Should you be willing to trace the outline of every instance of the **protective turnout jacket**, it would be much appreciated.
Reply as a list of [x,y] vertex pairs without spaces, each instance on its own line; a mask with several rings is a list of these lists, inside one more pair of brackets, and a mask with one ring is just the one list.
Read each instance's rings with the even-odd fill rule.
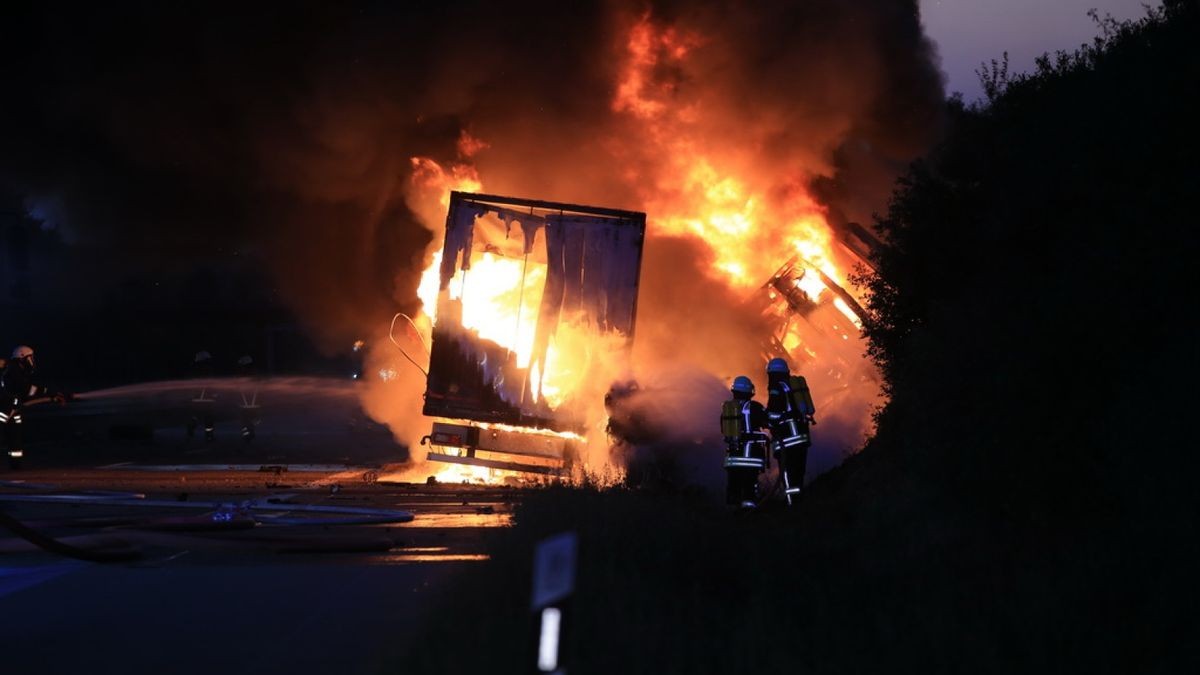
[[767,437],[761,430],[768,427],[769,419],[765,408],[758,401],[750,400],[734,400],[727,402],[727,407],[732,408],[732,413],[736,416],[738,435],[730,447],[730,451],[725,461],[725,468],[752,468],[760,470],[764,468]]
[[23,418],[22,410],[27,401],[45,393],[45,389],[35,382],[32,368],[17,358],[7,364],[0,376],[0,426],[3,430],[3,439],[10,462],[18,462],[24,455],[22,436]]
[[25,365],[19,360],[14,359],[8,363],[0,377],[0,392],[2,404],[0,408],[16,409],[30,399],[45,394],[45,389],[35,379],[31,368]]
[[776,449],[783,449],[810,444],[809,423],[815,411],[807,392],[807,385],[803,384],[805,391],[799,391],[796,382],[803,383],[803,378],[796,376],[789,378],[781,378],[769,384],[768,412],[772,434]]

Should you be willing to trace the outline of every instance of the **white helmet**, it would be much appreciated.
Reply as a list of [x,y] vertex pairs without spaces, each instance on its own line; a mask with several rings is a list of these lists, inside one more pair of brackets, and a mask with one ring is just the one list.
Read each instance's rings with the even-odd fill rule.
[[26,345],[19,345],[12,351],[12,359],[21,359],[33,357],[34,353],[33,349]]

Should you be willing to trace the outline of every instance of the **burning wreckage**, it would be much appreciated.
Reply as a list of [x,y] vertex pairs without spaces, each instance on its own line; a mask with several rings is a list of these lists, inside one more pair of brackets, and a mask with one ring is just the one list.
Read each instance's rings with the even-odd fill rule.
[[[422,443],[432,446],[426,459],[491,469],[557,475],[570,474],[590,432],[608,433],[610,443],[627,446],[656,444],[665,434],[639,413],[641,391],[626,368],[633,341],[646,215],[639,212],[452,191],[440,261],[435,260],[436,296],[430,356],[423,413],[437,419]],[[857,300],[818,266],[798,256],[786,262],[745,302],[773,328],[760,343],[763,360],[780,355],[801,367],[816,363],[817,353],[833,384],[824,393],[825,405],[833,405],[859,383],[877,384],[873,368],[850,343],[859,341],[863,311]],[[831,228],[844,258],[866,264],[876,240],[861,227],[853,223]],[[655,460],[626,451],[627,470]],[[595,417],[608,418],[597,428]]]
[[[797,254],[791,257],[762,284],[747,291],[742,302],[742,314],[764,328],[756,348],[763,364],[774,358],[783,358],[812,382],[818,382],[817,407],[834,420],[834,438],[826,438],[840,456],[847,444],[858,442],[855,432],[867,428],[880,395],[880,378],[874,364],[866,358],[862,332],[862,303],[816,263]],[[673,484],[690,473],[680,465],[689,461],[679,450],[695,455],[698,441],[692,436],[681,436],[663,423],[673,417],[658,410],[655,401],[663,392],[644,389],[633,379],[615,383],[605,396],[608,437],[621,458],[627,484]],[[830,227],[829,248],[842,263],[870,267],[873,249],[879,245],[878,240],[858,224],[852,222]]]
[[548,474],[570,473],[583,442],[589,401],[604,367],[627,358],[633,337],[645,224],[645,213],[453,191],[446,220],[444,246],[438,271],[436,308],[423,413],[439,419],[422,442],[433,446],[426,459],[498,469]]

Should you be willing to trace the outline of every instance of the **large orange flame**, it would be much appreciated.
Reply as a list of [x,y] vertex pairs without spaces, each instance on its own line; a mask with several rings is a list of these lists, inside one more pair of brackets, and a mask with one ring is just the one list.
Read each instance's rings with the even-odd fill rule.
[[[635,131],[643,136],[657,157],[667,158],[670,166],[645,193],[646,209],[657,232],[697,236],[709,245],[716,268],[733,287],[747,289],[764,283],[764,266],[772,271],[797,255],[845,288],[844,261],[837,260],[824,208],[810,196],[800,180],[789,180],[771,167],[761,167],[751,155],[758,149],[731,148],[729,143],[710,137],[704,108],[694,103],[674,104],[676,85],[670,78],[656,80],[654,74],[659,69],[685,66],[688,55],[704,42],[699,36],[656,24],[648,14],[640,17],[630,30],[612,110],[631,116]],[[815,274],[813,284],[803,289],[815,300],[826,289]]]
[[[814,303],[822,301],[844,316],[833,329],[842,340],[859,339],[860,318],[846,301],[833,293],[821,275],[854,294],[846,279],[857,259],[837,246],[824,209],[806,189],[809,176],[767,165],[760,159],[761,147],[747,147],[713,136],[709,110],[702,104],[678,96],[677,83],[661,72],[686,68],[692,55],[706,44],[702,36],[656,22],[649,14],[635,18],[619,48],[617,78],[610,108],[619,125],[635,139],[630,143],[657,163],[652,169],[631,159],[623,168],[625,177],[640,189],[641,208],[647,211],[651,233],[693,238],[704,242],[711,256],[710,274],[734,290],[749,293],[762,286],[773,271],[798,257],[803,270],[793,284]],[[449,286],[452,297],[463,300],[463,325],[514,351],[521,367],[529,367],[537,308],[545,271],[523,266],[521,261],[484,253],[464,278],[461,269]],[[464,132],[458,142],[459,160],[446,166],[426,157],[414,157],[410,205],[426,223],[442,223],[451,190],[481,191],[484,184],[471,159],[488,144]],[[545,383],[541,393],[554,406],[568,398],[583,379],[579,361],[605,349],[592,344],[595,335],[572,333],[568,326],[550,347],[544,372],[533,376]],[[433,253],[417,292],[430,319],[435,319],[441,250]],[[781,336],[779,342],[788,352],[815,359],[815,348],[795,329]],[[456,467],[443,473],[495,481],[497,473]]]

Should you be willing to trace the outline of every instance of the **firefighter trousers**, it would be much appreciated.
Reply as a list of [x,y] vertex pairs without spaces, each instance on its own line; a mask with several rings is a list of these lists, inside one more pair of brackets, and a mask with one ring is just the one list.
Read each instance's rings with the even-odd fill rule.
[[3,428],[3,441],[6,453],[10,463],[14,466],[19,464],[24,455],[23,434],[23,417],[21,407],[16,407],[5,410],[0,410],[0,424]]
[[726,469],[727,475],[727,503],[732,506],[744,505],[748,502],[757,504],[758,494],[758,477],[759,473],[758,469],[732,467]]
[[767,442],[764,434],[742,434],[735,443],[730,444],[724,463],[727,474],[727,503],[736,506],[753,506],[757,504],[758,492],[758,477],[765,465]]
[[803,486],[809,445],[803,444],[776,449],[776,456],[780,469],[781,479],[786,496],[789,502],[800,493]]

